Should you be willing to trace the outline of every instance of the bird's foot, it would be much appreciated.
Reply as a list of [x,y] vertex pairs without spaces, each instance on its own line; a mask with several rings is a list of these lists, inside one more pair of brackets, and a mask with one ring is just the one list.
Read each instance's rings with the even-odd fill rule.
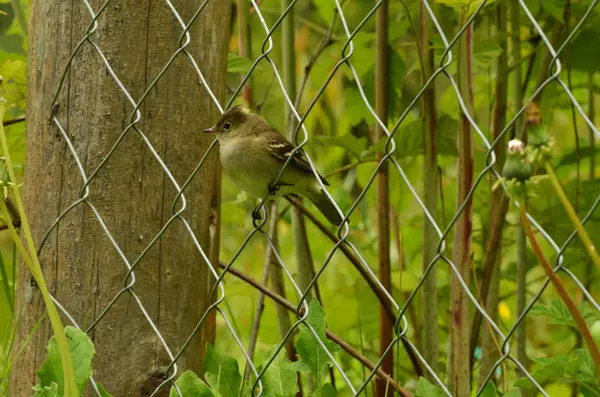
[[271,183],[268,187],[269,193],[270,195],[274,196],[277,194],[281,187],[281,184],[275,185],[271,185]]
[[259,209],[254,209],[256,210],[253,210],[251,214],[252,214],[252,219],[257,221],[262,219],[262,217]]
[[282,186],[288,186],[292,187],[294,186],[293,184],[283,183],[279,183],[276,185],[269,184],[268,186],[269,194],[274,196],[277,195],[277,194]]

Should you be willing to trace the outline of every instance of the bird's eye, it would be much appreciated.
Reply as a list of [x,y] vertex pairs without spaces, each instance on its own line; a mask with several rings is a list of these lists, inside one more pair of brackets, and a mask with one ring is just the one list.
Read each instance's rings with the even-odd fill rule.
[[225,130],[230,130],[231,126],[232,128],[232,123],[228,122],[225,122],[223,126]]

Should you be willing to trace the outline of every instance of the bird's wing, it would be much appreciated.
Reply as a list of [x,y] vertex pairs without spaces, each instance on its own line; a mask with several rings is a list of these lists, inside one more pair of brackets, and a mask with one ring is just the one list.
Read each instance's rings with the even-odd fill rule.
[[[265,136],[268,150],[272,156],[284,162],[288,160],[287,159],[292,153],[295,147],[280,133],[276,129],[272,129],[265,132]],[[291,161],[292,164],[301,170],[308,173],[313,174],[312,168],[310,166],[302,149],[298,149],[294,154]],[[319,173],[319,176],[325,185],[329,186],[329,183]]]

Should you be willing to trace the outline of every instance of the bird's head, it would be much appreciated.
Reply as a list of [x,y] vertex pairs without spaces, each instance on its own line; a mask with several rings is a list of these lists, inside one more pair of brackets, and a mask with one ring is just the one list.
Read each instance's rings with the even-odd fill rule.
[[252,129],[250,125],[252,122],[252,115],[249,110],[242,106],[235,106],[225,111],[213,127],[203,130],[204,133],[214,133],[219,140],[235,138],[240,137],[244,135],[249,134]]

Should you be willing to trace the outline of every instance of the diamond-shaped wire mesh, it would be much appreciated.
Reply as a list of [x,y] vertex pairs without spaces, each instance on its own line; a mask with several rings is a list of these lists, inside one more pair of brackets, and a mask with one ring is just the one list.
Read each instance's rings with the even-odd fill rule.
[[[351,226],[346,222],[338,232],[339,240],[317,271],[313,283],[318,279],[328,265],[335,252],[343,248],[347,249],[355,255],[397,317],[396,334],[391,347],[401,341],[412,350],[432,377],[447,395],[451,395],[439,374],[435,373],[406,334],[410,326],[405,312],[422,285],[425,277],[436,267],[447,265],[458,278],[473,307],[481,314],[497,336],[504,353],[487,376],[488,381],[497,367],[507,360],[513,362],[544,396],[548,394],[518,360],[510,353],[509,344],[516,329],[539,298],[551,280],[547,280],[509,331],[504,333],[487,313],[461,277],[456,266],[446,255],[447,239],[457,220],[486,176],[500,177],[493,167],[496,160],[493,149],[524,112],[528,104],[551,82],[556,82],[567,95],[578,113],[596,136],[600,137],[598,130],[589,119],[561,77],[561,64],[558,57],[588,18],[598,1],[593,1],[584,15],[559,48],[555,49],[524,1],[519,0],[520,7],[552,56],[552,72],[507,124],[494,142],[489,141],[462,98],[457,83],[448,70],[455,57],[455,48],[458,41],[486,4],[482,2],[454,37],[448,39],[428,1],[422,0],[423,7],[433,22],[436,32],[443,42],[444,50],[439,65],[390,130],[378,117],[367,97],[359,75],[353,65],[354,38],[374,15],[383,2],[377,3],[353,31],[350,28],[339,0],[329,0],[336,9],[335,16],[341,22],[346,38],[339,60],[304,112],[299,111],[286,91],[278,67],[269,56],[274,45],[272,36],[298,1],[293,1],[272,26],[267,24],[258,4],[253,0],[252,5],[265,33],[262,51],[227,104],[220,104],[203,74],[203,70],[186,48],[193,39],[188,30],[210,1],[203,1],[190,21],[184,21],[173,4],[169,0],[164,1],[181,30],[178,47],[161,71],[146,88],[139,101],[133,98],[111,65],[96,38],[100,33],[98,19],[113,2],[108,0],[95,11],[88,1],[82,0],[90,14],[90,23],[85,35],[74,49],[56,94],[54,104],[64,86],[65,78],[73,60],[84,47],[92,47],[121,92],[127,97],[132,109],[131,120],[122,120],[126,126],[112,149],[94,170],[86,169],[70,138],[66,124],[54,113],[53,121],[77,165],[82,181],[81,197],[63,211],[47,232],[40,249],[50,234],[70,211],[81,205],[89,207],[127,269],[122,288],[86,329],[91,332],[122,295],[129,294],[134,300],[169,357],[168,377],[154,392],[167,387],[176,387],[174,380],[180,372],[176,364],[194,334],[202,326],[210,311],[217,311],[239,347],[256,379],[254,393],[258,396],[262,391],[262,377],[272,361],[298,326],[304,323],[308,314],[307,291],[302,291],[268,235],[263,229],[266,217],[254,227],[223,271],[217,272],[218,264],[211,263],[206,252],[208,247],[202,247],[183,213],[186,206],[185,189],[203,165],[208,155],[215,147],[216,140],[203,156],[193,173],[182,183],[176,180],[166,163],[138,125],[142,117],[140,109],[146,96],[178,57],[185,58],[194,70],[214,104],[221,112],[231,105],[259,64],[269,64],[286,101],[298,123],[295,132],[300,138],[299,149],[308,143],[310,135],[303,123],[335,75],[343,68],[347,68],[352,75],[365,107],[388,137],[386,153],[379,162],[364,189],[345,214],[348,220],[371,186],[380,167],[387,162],[400,176],[423,211],[425,222],[431,222],[439,237],[438,254],[425,271],[417,285],[403,305],[399,304],[381,284],[349,236]],[[427,210],[400,164],[392,155],[396,149],[393,137],[426,90],[437,79],[445,79],[452,86],[461,109],[479,140],[487,149],[487,165],[476,177],[467,198],[445,228],[438,224]],[[89,185],[116,150],[126,134],[137,134],[159,164],[167,178],[177,192],[172,215],[135,260],[129,261],[89,198]],[[161,237],[170,224],[176,220],[182,222],[212,275],[217,297],[197,323],[197,327],[184,344],[176,352],[169,346],[143,302],[133,290],[136,283],[136,270],[141,259]],[[228,314],[221,308],[226,292],[223,279],[253,235],[261,235],[270,246],[277,261],[297,293],[298,319],[278,346],[271,360],[259,372],[247,353],[246,348],[236,333]],[[555,272],[561,271],[574,282],[594,308],[600,311],[600,306],[576,277],[564,264],[562,254],[577,235],[576,229],[561,246],[530,216],[531,222],[557,253]],[[313,329],[307,325],[334,364],[335,368],[354,396],[363,392],[381,364],[381,359],[362,384],[353,384],[339,363]],[[600,202],[600,194],[582,221],[588,220]],[[60,309],[77,326],[72,316],[55,300]],[[94,389],[100,395],[96,383],[92,381]]]

